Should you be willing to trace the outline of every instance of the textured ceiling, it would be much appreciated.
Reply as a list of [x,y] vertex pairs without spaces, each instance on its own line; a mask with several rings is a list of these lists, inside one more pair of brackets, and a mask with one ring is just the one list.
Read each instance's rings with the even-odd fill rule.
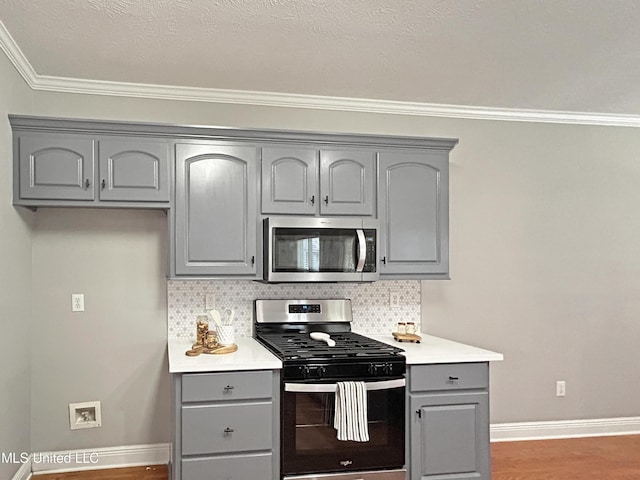
[[203,0],[0,0],[0,20],[37,75],[69,78],[220,89],[374,99],[480,107],[640,115],[640,2],[631,0]]

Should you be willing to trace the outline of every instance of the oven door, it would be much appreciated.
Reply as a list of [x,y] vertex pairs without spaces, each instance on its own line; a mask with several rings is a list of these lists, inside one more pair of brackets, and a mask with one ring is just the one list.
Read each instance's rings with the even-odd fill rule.
[[340,441],[333,426],[335,410],[336,383],[284,383],[283,399],[281,450],[282,460],[281,467],[283,476],[310,473],[344,472],[399,468],[405,464],[405,378],[366,383],[367,389],[367,421],[370,440],[366,442]]

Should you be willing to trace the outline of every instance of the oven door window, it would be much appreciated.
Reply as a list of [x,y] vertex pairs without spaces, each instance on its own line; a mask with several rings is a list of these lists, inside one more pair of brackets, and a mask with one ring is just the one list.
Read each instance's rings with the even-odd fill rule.
[[404,462],[405,387],[367,391],[368,428],[370,440],[366,442],[340,441],[333,426],[335,410],[335,393],[301,392],[283,392],[282,433],[282,466],[283,474],[294,474],[351,471],[402,467]]

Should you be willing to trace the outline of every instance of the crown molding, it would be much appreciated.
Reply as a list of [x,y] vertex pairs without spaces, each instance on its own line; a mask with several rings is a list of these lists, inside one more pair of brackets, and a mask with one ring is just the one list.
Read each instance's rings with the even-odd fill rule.
[[631,127],[640,127],[640,116],[616,114],[482,107],[354,98],[280,93],[274,92],[235,90],[92,80],[42,75],[37,74],[13,38],[0,20],[0,47],[30,87],[34,90],[81,94],[144,98],[154,99],[278,107],[345,111],[354,112],[485,120]]
[[33,89],[37,81],[38,76],[28,60],[4,25],[2,21],[0,21],[0,48],[5,54],[28,85]]

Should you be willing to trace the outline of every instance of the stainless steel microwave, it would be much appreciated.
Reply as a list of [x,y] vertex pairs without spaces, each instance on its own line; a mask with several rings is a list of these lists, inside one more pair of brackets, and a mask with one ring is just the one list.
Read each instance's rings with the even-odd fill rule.
[[370,282],[379,279],[377,253],[379,222],[373,219],[351,218],[283,217],[270,217],[264,219],[264,248],[263,252],[264,264],[264,281],[271,282]]

